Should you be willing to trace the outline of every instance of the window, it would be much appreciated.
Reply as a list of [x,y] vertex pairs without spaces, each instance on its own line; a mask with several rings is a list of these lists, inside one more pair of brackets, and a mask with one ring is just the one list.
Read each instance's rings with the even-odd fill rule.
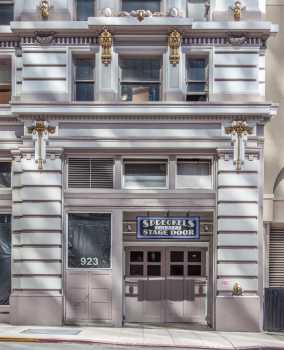
[[188,0],[188,17],[189,17],[196,21],[203,21],[208,20],[209,14],[209,10],[210,6],[209,4],[209,0]]
[[0,189],[3,188],[10,188],[11,186],[11,163],[9,162],[0,162]]
[[161,70],[161,62],[160,58],[120,58],[121,80],[121,97],[122,101],[144,102],[147,101],[156,101],[160,100]]
[[[9,103],[11,99],[11,60],[9,59],[0,59],[0,104],[9,104]],[[1,12],[1,7],[0,10]]]
[[189,57],[187,60],[187,78],[186,82],[187,86],[187,100],[192,102],[197,101],[208,101],[208,59],[204,57]]
[[202,159],[177,159],[177,188],[203,188],[208,189],[212,188],[212,169],[210,160]]
[[1,213],[0,218],[0,282],[1,280],[0,287],[0,305],[8,305],[11,291],[11,215],[2,215]]
[[75,214],[69,214],[68,225],[68,268],[111,268],[111,214],[85,213]]
[[124,187],[130,189],[160,188],[163,189],[167,188],[167,170],[168,166],[166,160],[124,160]]
[[75,84],[74,88],[75,98],[76,101],[93,101],[95,96],[95,62],[93,58],[74,58],[75,72]]
[[95,15],[95,1],[93,0],[76,0],[76,20],[79,21],[87,21],[89,16],[90,17],[91,17]]
[[0,3],[0,25],[9,25],[11,21],[13,21],[14,14],[13,11],[13,3],[8,2],[10,1],[5,1],[5,3]]
[[109,158],[69,158],[68,163],[68,188],[113,188],[113,165],[114,167],[113,159]]
[[160,5],[161,1],[160,0],[156,1],[152,0],[122,0],[122,11],[126,11],[129,12],[141,9],[148,10],[152,12],[152,13],[156,12],[160,12]]

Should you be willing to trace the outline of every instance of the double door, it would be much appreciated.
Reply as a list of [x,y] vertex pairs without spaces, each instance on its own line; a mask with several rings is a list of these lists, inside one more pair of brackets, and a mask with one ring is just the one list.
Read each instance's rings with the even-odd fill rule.
[[190,247],[186,248],[174,247],[127,247],[125,254],[126,259],[125,274],[125,322],[132,322],[160,323],[177,322],[191,322],[206,323],[207,290],[207,277],[206,256],[207,252],[205,248],[194,248]]

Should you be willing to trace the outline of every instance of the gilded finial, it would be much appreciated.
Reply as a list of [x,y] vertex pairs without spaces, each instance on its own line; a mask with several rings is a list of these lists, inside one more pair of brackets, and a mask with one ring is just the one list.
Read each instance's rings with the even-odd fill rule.
[[243,292],[241,286],[239,282],[236,282],[233,286],[232,295],[235,296],[241,296]]
[[102,50],[101,59],[102,59],[102,63],[106,65],[110,63],[111,63],[112,55],[111,51],[113,38],[112,40],[112,34],[106,29],[105,28],[101,34],[100,34],[99,38],[99,42],[101,46]]
[[171,64],[175,65],[179,63],[180,59],[180,54],[179,49],[181,45],[181,40],[182,38],[181,33],[175,30],[174,30],[169,34],[168,39],[168,43],[170,50],[170,55],[169,59]]

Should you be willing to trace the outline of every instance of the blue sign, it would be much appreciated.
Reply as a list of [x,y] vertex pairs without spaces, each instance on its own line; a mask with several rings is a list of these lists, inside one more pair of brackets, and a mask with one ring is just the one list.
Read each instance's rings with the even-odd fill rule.
[[200,217],[169,217],[171,218],[163,217],[137,217],[137,229],[136,231],[137,239],[199,239],[200,235]]

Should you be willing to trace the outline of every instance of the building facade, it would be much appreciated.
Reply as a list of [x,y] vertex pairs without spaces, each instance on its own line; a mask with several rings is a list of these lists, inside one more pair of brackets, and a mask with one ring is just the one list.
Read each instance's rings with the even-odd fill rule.
[[56,0],[0,1],[0,184],[0,234],[1,252],[0,320],[14,324],[56,325],[105,323],[117,326],[132,322],[167,323],[171,322],[207,324],[216,330],[261,330],[263,326],[263,303],[266,257],[264,253],[265,239],[263,227],[264,126],[277,111],[277,106],[265,98],[265,55],[266,41],[277,32],[277,26],[265,19],[265,0],[230,1],[160,0],[139,1],[129,0]]

